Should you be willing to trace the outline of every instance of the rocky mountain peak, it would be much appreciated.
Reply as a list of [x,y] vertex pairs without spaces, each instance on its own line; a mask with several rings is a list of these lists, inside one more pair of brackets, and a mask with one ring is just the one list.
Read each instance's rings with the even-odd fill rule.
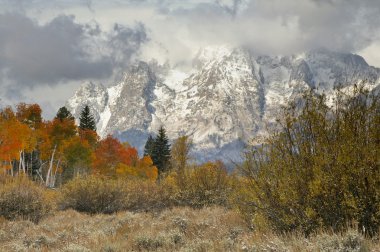
[[106,104],[108,100],[108,96],[106,88],[101,84],[96,84],[90,81],[89,81],[82,84],[71,99],[67,102],[66,107],[70,108],[73,115],[78,119],[81,111],[85,105],[89,106],[94,117],[97,122],[100,118],[99,116]]
[[369,66],[360,56],[349,54],[335,53],[324,51],[315,51],[292,56],[257,56],[247,50],[225,46],[209,47],[201,49],[193,61],[195,68],[187,72],[174,67],[153,65],[143,62],[138,62],[126,70],[121,81],[107,88],[87,82],[68,102],[68,106],[77,117],[79,108],[85,104],[90,104],[96,114],[98,131],[101,136],[112,134],[142,150],[148,135],[154,133],[161,125],[165,126],[171,140],[183,134],[191,136],[195,145],[195,152],[206,159],[240,159],[243,146],[253,138],[265,134],[267,128],[274,124],[281,106],[299,97],[302,92],[311,88],[329,95],[336,86],[342,83],[349,86],[364,80],[369,81],[371,89],[379,86],[380,70]]

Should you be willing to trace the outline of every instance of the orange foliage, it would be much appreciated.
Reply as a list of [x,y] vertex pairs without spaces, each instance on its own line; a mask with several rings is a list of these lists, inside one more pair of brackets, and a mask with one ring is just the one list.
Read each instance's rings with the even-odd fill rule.
[[35,129],[39,127],[42,121],[42,117],[41,115],[42,111],[39,105],[37,104],[29,104],[21,103],[17,105],[17,109],[16,116],[19,121],[22,122]]
[[44,160],[45,160],[49,159],[54,147],[51,140],[49,133],[49,123],[43,123],[40,127],[36,132],[37,142],[37,148],[40,152],[40,157]]
[[40,127],[36,133],[38,141],[38,148],[41,152],[41,158],[46,160],[50,159],[50,158],[55,148],[56,154],[60,154],[66,141],[68,141],[76,135],[76,130],[77,128],[73,120],[66,119],[62,121],[58,119],[54,119],[53,121],[49,121],[45,123],[41,123]]
[[150,156],[145,156],[141,159],[140,159],[136,167],[139,170],[142,177],[146,177],[147,179],[155,181],[158,177],[158,171],[157,167],[153,165],[153,162]]
[[[30,151],[34,149],[36,144],[36,139],[33,130],[26,125],[18,121],[14,115],[12,110],[9,108],[1,112],[0,119],[0,161],[5,164],[4,161],[9,162],[13,160],[18,160],[20,155],[20,151]],[[11,167],[8,164],[7,167]]]
[[109,135],[104,140],[100,141],[96,150],[95,151],[95,157],[93,163],[93,167],[95,171],[101,174],[109,176],[115,176],[117,167],[121,164],[128,166],[134,166],[138,159],[138,154],[135,148],[126,147],[122,144],[116,139]]
[[98,143],[99,139],[99,135],[98,137],[97,132],[89,129],[77,129],[79,130],[79,134],[82,140],[84,140],[88,142],[91,146],[95,146]]
[[153,163],[152,159],[148,156],[144,156],[144,157],[136,162],[135,166],[130,166],[123,164],[119,164],[116,169],[116,172],[118,176],[122,176],[130,178],[140,178],[147,179],[152,181],[156,181],[158,177],[158,171],[157,167],[153,165]]
[[[68,176],[85,171],[92,167],[95,173],[112,177],[119,176],[149,179],[153,181],[157,179],[158,173],[157,167],[153,165],[152,159],[148,156],[139,159],[137,150],[126,143],[121,143],[110,135],[100,141],[96,131],[88,130],[81,130],[75,125],[75,121],[69,118],[61,120],[56,118],[51,121],[42,121],[41,114],[41,108],[36,104],[30,104],[20,103],[17,107],[16,114],[10,107],[0,110],[0,166],[5,169],[10,169],[16,160],[25,166],[25,160],[19,157],[37,150],[39,154],[39,158],[45,163],[46,181],[54,186],[55,174],[63,172]],[[41,175],[45,176],[45,172]]]

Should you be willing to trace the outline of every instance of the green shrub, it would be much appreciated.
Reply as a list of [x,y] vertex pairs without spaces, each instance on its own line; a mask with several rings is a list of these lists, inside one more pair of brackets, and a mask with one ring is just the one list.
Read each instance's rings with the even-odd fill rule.
[[16,179],[9,180],[1,186],[0,191],[0,215],[9,220],[14,220],[19,219],[28,220],[32,221],[36,223],[40,221],[45,215],[47,215],[52,208],[52,205],[48,198],[46,194],[45,189],[37,185],[33,182],[26,178],[21,177]]
[[68,209],[70,208],[80,212],[90,213],[91,214],[102,213],[109,214],[120,211],[125,209],[126,205],[125,191],[124,190],[125,186],[123,182],[115,180],[91,176],[86,178],[76,178],[64,185],[61,192],[61,197],[59,203],[59,207],[62,209]]

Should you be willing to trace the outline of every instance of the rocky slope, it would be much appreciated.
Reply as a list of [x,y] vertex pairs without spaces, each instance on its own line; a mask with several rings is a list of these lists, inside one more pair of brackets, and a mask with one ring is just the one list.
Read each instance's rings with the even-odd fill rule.
[[369,66],[361,56],[323,51],[315,51],[293,56],[279,57],[259,56],[247,50],[225,47],[212,47],[201,50],[193,61],[193,70],[186,72],[166,66],[158,67],[144,62],[140,62],[129,68],[120,82],[106,88],[102,84],[85,83],[66,104],[77,118],[81,109],[86,104],[90,105],[97,121],[97,128],[100,135],[113,134],[137,147],[141,152],[148,135],[154,133],[163,124],[167,130],[171,140],[183,134],[190,135],[195,143],[195,154],[206,159],[239,160],[243,146],[252,138],[265,134],[265,130],[273,124],[281,106],[298,97],[304,90],[311,89],[331,95],[334,88],[340,86],[346,88],[363,80],[367,81],[370,88],[379,87],[380,69]]

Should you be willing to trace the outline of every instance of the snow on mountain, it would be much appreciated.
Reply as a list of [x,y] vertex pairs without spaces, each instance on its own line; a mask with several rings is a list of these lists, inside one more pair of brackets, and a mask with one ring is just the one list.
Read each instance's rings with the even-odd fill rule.
[[104,111],[108,101],[108,90],[101,84],[96,84],[92,82],[85,82],[81,87],[69,101],[66,105],[71,111],[74,116],[78,119],[81,111],[84,106],[87,105],[91,108],[91,111],[94,116],[96,121],[99,122],[101,113]]
[[255,137],[265,134],[265,129],[274,123],[281,106],[299,97],[304,90],[313,89],[331,95],[334,88],[341,86],[348,89],[354,84],[364,80],[370,83],[368,88],[379,88],[380,69],[369,66],[362,57],[357,55],[337,53],[319,50],[294,56],[280,57],[259,56],[247,50],[224,46],[220,47],[208,47],[201,50],[193,60],[193,69],[187,72],[166,66],[160,69],[144,62],[139,62],[127,69],[121,81],[107,88],[90,82],[83,85],[66,104],[78,119],[82,106],[89,104],[96,118],[98,133],[103,137],[110,133],[137,147],[141,153],[148,135],[154,133],[163,124],[172,140],[183,134],[191,136],[195,145],[195,154],[206,160],[212,159],[237,160],[241,157],[241,151],[245,144]]

